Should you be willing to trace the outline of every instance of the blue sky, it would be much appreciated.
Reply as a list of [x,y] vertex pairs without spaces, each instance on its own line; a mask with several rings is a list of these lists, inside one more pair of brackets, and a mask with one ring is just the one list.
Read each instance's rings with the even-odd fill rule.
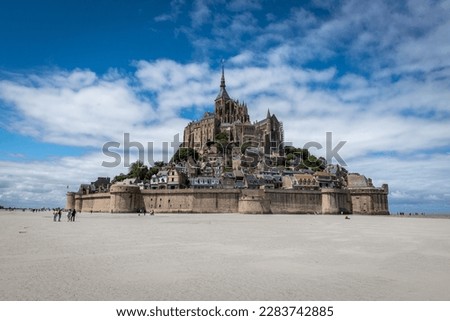
[[[300,147],[313,140],[325,146],[326,132],[333,132],[333,145],[346,140],[339,154],[347,162],[349,172],[358,172],[372,178],[376,186],[389,183],[391,212],[450,212],[450,31],[450,1],[360,1],[356,0],[336,1],[246,1],[242,0],[154,1],[123,0],[97,1],[11,1],[0,1],[0,201],[3,206],[64,206],[66,188],[76,190],[79,184],[95,180],[97,176],[112,176],[128,170],[122,166],[106,169],[101,162],[111,160],[100,151],[107,141],[123,142],[124,133],[129,133],[132,141],[153,143],[154,160],[161,159],[163,142],[172,142],[175,134],[181,134],[186,123],[211,110],[220,82],[220,61],[224,59],[227,88],[231,97],[248,103],[251,121],[263,119],[268,108],[284,123],[286,141]],[[322,156],[324,149],[314,152]]]

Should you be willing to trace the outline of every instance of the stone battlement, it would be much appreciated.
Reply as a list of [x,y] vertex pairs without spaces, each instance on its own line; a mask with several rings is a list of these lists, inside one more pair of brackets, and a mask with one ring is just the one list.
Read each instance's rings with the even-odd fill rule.
[[112,185],[109,193],[102,193],[82,195],[71,192],[67,193],[66,209],[73,208],[80,212],[130,213],[145,209],[148,212],[153,211],[157,213],[231,213],[254,214],[348,214],[352,213],[365,214],[389,214],[387,193],[384,189],[374,188],[351,190],[329,188],[318,190],[286,190],[280,189],[276,190],[224,189],[208,189],[140,190],[138,186]]

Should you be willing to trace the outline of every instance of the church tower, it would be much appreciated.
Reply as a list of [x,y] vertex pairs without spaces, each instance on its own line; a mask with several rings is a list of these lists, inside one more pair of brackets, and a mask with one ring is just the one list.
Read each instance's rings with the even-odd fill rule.
[[215,100],[215,114],[216,118],[218,121],[218,125],[220,125],[220,123],[229,123],[230,121],[229,117],[230,115],[231,99],[228,94],[226,90],[224,71],[224,67],[222,63],[222,73],[219,93],[218,94]]
[[219,93],[217,96],[215,100],[216,104],[216,107],[218,102],[223,102],[231,100],[226,90],[225,80],[224,71],[224,67],[222,64],[222,71],[220,89]]
[[221,124],[232,124],[236,122],[245,123],[249,123],[250,121],[248,113],[248,110],[246,105],[233,100],[232,100],[227,92],[226,88],[224,72],[224,67],[222,63],[222,73],[219,93],[218,94],[215,100],[215,117],[217,121],[217,125],[219,128]]

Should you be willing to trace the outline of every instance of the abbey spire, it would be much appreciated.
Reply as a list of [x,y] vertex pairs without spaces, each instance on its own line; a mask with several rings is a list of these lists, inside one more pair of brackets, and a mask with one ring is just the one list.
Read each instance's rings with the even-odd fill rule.
[[224,65],[222,61],[222,72],[220,88],[218,96],[216,97],[216,101],[222,98],[225,102],[226,101],[231,99],[228,94],[226,90],[225,80],[224,71]]

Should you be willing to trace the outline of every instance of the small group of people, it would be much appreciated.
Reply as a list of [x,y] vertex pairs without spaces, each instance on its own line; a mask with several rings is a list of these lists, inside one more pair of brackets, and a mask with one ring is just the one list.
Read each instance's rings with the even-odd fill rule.
[[[62,209],[54,209],[53,214],[53,221],[56,222],[56,221],[60,222],[61,220],[62,213]],[[75,220],[76,213],[77,213],[75,209],[69,209],[68,212],[67,217],[67,221],[70,222],[74,222]]]
[[75,218],[76,214],[77,213],[75,209],[69,209],[67,216],[68,220],[68,222],[75,222]]
[[62,209],[54,209],[53,212],[53,220],[54,222],[58,221],[59,222],[61,221]]
[[[140,209],[138,211],[138,216],[140,216],[142,214],[145,216],[147,213],[146,209],[144,208]],[[154,215],[154,211],[152,209],[149,213],[150,215]]]

